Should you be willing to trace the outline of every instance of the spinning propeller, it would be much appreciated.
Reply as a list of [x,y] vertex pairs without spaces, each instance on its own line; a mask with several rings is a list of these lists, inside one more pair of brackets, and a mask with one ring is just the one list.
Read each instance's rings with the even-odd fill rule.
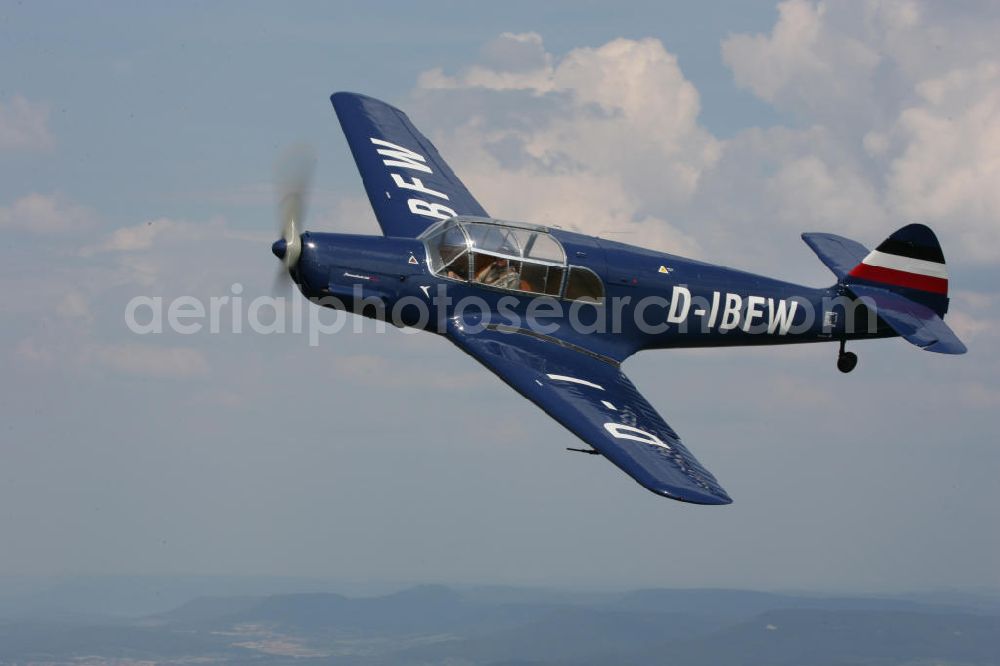
[[271,245],[272,253],[283,263],[276,276],[275,287],[288,285],[290,278],[294,279],[293,273],[301,253],[301,237],[302,227],[306,212],[309,192],[316,160],[313,150],[307,146],[296,146],[285,153],[278,163],[276,169],[276,193],[280,238]]

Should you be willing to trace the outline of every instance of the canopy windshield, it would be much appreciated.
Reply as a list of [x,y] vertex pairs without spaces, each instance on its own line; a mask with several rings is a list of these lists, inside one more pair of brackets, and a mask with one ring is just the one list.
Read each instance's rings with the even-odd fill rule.
[[[543,227],[508,223],[480,218],[467,218],[457,217],[442,221],[427,230],[421,237],[426,244],[430,270],[441,277],[457,280],[474,282],[500,289],[556,296],[562,295],[567,271],[566,254],[561,244]],[[587,290],[588,299],[571,296],[580,300],[595,299],[594,288]],[[579,271],[575,268],[570,274],[571,279]]]

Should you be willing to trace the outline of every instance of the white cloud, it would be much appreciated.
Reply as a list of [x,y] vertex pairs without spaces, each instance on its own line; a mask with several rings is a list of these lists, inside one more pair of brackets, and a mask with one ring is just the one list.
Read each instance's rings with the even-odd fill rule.
[[987,12],[979,20],[909,0],[844,5],[794,0],[779,5],[777,21],[769,34],[731,35],[721,47],[736,81],[778,109],[797,115],[796,127],[749,128],[723,142],[699,124],[700,97],[673,57],[657,39],[616,39],[598,47],[576,48],[561,56],[548,53],[539,34],[503,34],[483,47],[482,61],[452,73],[432,69],[419,77],[412,107],[419,126],[428,117],[431,136],[475,194],[494,215],[558,225],[619,240],[767,272],[778,258],[802,250],[797,235],[804,230],[837,232],[873,245],[907,222],[922,221],[939,230],[948,256],[985,264],[1000,259],[1000,110],[1000,50],[988,36],[1000,29],[1000,20]]
[[545,51],[542,38],[538,33],[531,32],[518,34],[506,32],[484,45],[481,51],[481,57],[486,66],[494,71],[503,71],[512,72],[551,69],[552,61],[552,56]]
[[87,295],[82,291],[76,288],[68,288],[55,306],[55,313],[67,319],[74,319],[89,323],[93,321],[93,315]]
[[[1000,27],[996,12],[947,11],[940,6],[908,0],[846,4],[791,0],[780,5],[778,21],[769,35],[733,35],[725,40],[721,49],[737,83],[753,91],[758,97],[825,129],[848,150],[833,162],[802,164],[819,186],[823,171],[841,174],[816,199],[818,210],[841,210],[850,217],[850,206],[860,201],[867,218],[895,226],[917,220],[939,228],[946,242],[956,243],[966,261],[991,262],[1000,258],[1000,133],[1000,48],[995,37]],[[789,193],[808,173],[801,173],[777,190]],[[878,208],[885,214],[871,215]]]
[[115,252],[124,253],[151,250],[155,245],[160,246],[185,244],[214,239],[237,237],[246,239],[251,236],[229,229],[223,219],[217,218],[202,223],[198,223],[159,217],[132,226],[118,228],[112,232],[101,242],[83,249],[83,254],[88,255],[103,252]]
[[502,33],[499,37],[485,44],[482,50],[483,63],[471,65],[454,77],[446,75],[440,68],[421,73],[417,86],[427,89],[479,87],[494,90],[530,90],[541,93],[554,90],[552,55],[545,52],[541,36],[535,33]]
[[892,162],[888,196],[890,200],[903,215],[941,224],[961,238],[963,251],[976,259],[990,261],[1000,258],[1000,113],[1000,58],[968,69],[955,69],[942,78],[922,82],[918,87],[923,102],[901,111],[895,130],[904,148]]
[[722,43],[723,58],[733,72],[736,83],[753,91],[756,95],[780,108],[787,108],[812,115],[842,113],[845,105],[867,104],[870,99],[870,83],[881,59],[877,45],[869,44],[852,33],[853,21],[861,22],[863,13],[857,6],[846,7],[847,21],[830,21],[832,12],[825,3],[813,3],[806,0],[791,0],[778,5],[779,17],[770,35],[732,35]]
[[800,227],[804,224],[836,229],[847,233],[852,227],[859,231],[857,222],[881,221],[883,214],[875,200],[876,196],[871,186],[860,175],[844,165],[831,164],[814,155],[790,157],[767,182],[767,193],[776,202],[780,219],[791,227]]
[[774,266],[778,258],[784,266],[791,256],[816,264],[798,238],[802,231],[828,231],[854,237],[861,241],[876,242],[893,228],[877,186],[868,179],[863,165],[829,128],[816,125],[804,129],[774,128],[745,130],[726,142],[719,160],[704,176],[684,216],[692,232],[705,247],[708,259],[777,275]]
[[32,102],[19,95],[15,95],[6,102],[0,101],[0,151],[9,150],[46,150],[53,146],[54,140],[47,126],[49,112],[47,105]]
[[17,199],[12,205],[0,207],[0,228],[15,229],[40,234],[51,234],[83,231],[94,227],[95,215],[87,208],[67,201],[59,195],[47,195],[32,193]]
[[[155,285],[160,293],[172,288],[184,293],[202,293],[209,275],[215,275],[213,289],[221,294],[235,279],[271,278],[274,261],[269,251],[272,235],[265,232],[252,232],[233,227],[220,217],[201,222],[197,222],[160,217],[112,231],[94,244],[81,248],[79,257],[96,260],[104,257],[118,267],[117,283],[149,287]],[[238,262],[249,258],[259,258],[259,263],[247,263],[243,266],[249,273],[238,270]]]
[[84,356],[85,362],[91,362],[124,374],[163,379],[182,379],[205,376],[209,371],[208,362],[201,351],[190,347],[171,347],[140,343],[93,345],[85,350]]
[[997,344],[1000,333],[1000,299],[991,294],[961,290],[950,293],[951,301],[950,311],[947,317],[949,326],[953,328],[960,338],[973,348],[984,344],[992,346]]
[[443,107],[457,105],[465,111],[449,129],[434,137],[487,208],[504,217],[531,220],[630,240],[644,245],[698,253],[697,243],[665,217],[663,213],[691,198],[703,173],[719,156],[720,143],[697,123],[700,102],[696,88],[683,76],[676,59],[655,39],[634,40],[618,39],[596,48],[576,48],[560,59],[544,52],[540,36],[503,34],[483,50],[503,54],[449,76],[438,70],[424,73],[419,79],[415,106],[438,117]]
[[101,244],[92,247],[90,251],[125,252],[147,250],[151,248],[156,237],[168,231],[182,228],[181,224],[165,218],[158,218],[138,225],[116,229]]
[[137,342],[107,343],[92,340],[88,331],[83,336],[79,335],[72,341],[51,336],[22,338],[13,348],[13,356],[23,362],[56,368],[60,370],[94,368],[102,373],[110,371],[120,374],[158,379],[187,379],[203,377],[209,374],[210,366],[204,354],[194,347],[157,345]]
[[23,361],[45,365],[50,365],[55,361],[56,355],[50,345],[42,344],[31,338],[26,338],[19,341],[13,348],[13,356]]
[[915,98],[915,86],[923,80],[940,77],[956,67],[966,67],[997,56],[995,35],[998,17],[987,11],[965,12],[915,0],[868,0],[852,3],[835,3],[810,0],[788,0],[778,5],[778,18],[769,34],[735,34],[722,41],[722,54],[737,83],[778,108],[833,125],[863,122],[880,127],[891,122],[899,108]]

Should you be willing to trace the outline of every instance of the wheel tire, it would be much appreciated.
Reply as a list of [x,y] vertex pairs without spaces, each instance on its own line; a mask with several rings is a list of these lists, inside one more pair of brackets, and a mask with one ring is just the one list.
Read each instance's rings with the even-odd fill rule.
[[856,354],[852,352],[846,352],[838,357],[837,364],[838,369],[843,373],[849,373],[857,366],[858,358]]

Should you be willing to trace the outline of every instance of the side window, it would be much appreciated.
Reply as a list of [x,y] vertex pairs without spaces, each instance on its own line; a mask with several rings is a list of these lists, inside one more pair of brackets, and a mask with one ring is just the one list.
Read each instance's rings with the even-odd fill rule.
[[531,263],[527,261],[523,263],[521,274],[521,286],[522,290],[534,293],[555,296],[559,296],[562,285],[562,280],[564,271],[562,267]]
[[473,249],[517,256],[520,255],[519,239],[512,229],[497,225],[485,224],[466,224],[465,228],[468,233]]
[[599,277],[592,271],[586,268],[571,266],[564,298],[571,300],[578,300],[599,303],[604,300],[604,286]]
[[441,232],[430,238],[428,242],[431,270],[436,274],[453,279],[468,280],[470,272],[470,256],[465,235],[457,225],[451,225]]
[[550,262],[565,263],[565,254],[560,244],[548,234],[536,233],[524,244],[524,254],[525,258],[536,259]]
[[561,267],[549,267],[546,280],[545,293],[554,296],[558,297],[562,290],[563,278],[565,273],[565,269]]
[[511,289],[516,290],[521,289],[521,262],[498,256],[476,253],[474,265],[474,281],[503,289]]

